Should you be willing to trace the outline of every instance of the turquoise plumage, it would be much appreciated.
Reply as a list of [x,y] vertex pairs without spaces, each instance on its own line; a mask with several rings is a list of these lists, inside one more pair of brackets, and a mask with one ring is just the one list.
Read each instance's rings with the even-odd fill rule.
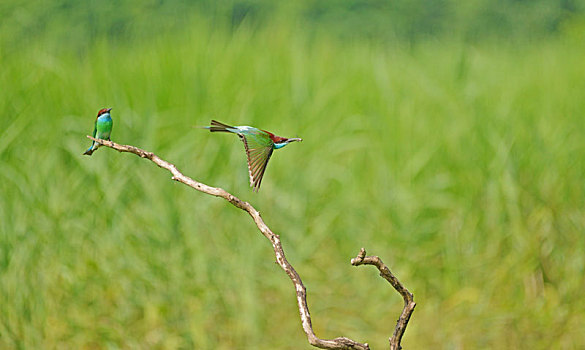
[[267,164],[274,150],[279,149],[292,142],[303,140],[299,138],[286,138],[277,136],[270,132],[249,126],[231,126],[212,119],[210,127],[204,127],[212,132],[228,132],[237,134],[243,142],[247,156],[250,184],[254,191],[258,191],[266,169]]
[[[110,140],[110,137],[113,124],[113,121],[111,117],[110,112],[112,108],[104,108],[99,111],[97,115],[92,136],[99,139]],[[101,146],[98,142],[92,141],[91,147],[82,154],[86,155],[90,155]]]

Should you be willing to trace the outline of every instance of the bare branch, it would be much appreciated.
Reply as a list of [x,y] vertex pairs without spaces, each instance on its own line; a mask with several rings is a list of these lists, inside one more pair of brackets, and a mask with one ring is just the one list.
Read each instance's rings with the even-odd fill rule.
[[382,261],[378,256],[366,256],[366,251],[362,247],[357,257],[352,259],[350,263],[354,266],[367,265],[373,265],[377,267],[380,272],[380,276],[387,280],[392,285],[396,291],[401,294],[404,300],[404,308],[398,320],[393,334],[389,341],[391,350],[399,350],[402,348],[400,344],[408,323],[416,305],[413,298],[413,294],[408,291],[392,273],[390,270]]
[[86,136],[90,139],[102,145],[116,150],[120,152],[128,152],[150,160],[160,167],[166,169],[172,173],[172,180],[180,182],[197,190],[227,200],[233,205],[247,212],[252,218],[260,231],[271,243],[273,247],[277,262],[289,277],[295,286],[297,301],[301,319],[302,327],[311,345],[322,349],[365,350],[370,350],[368,343],[360,343],[344,337],[340,337],[330,340],[324,340],[317,337],[312,328],[311,319],[306,299],[306,289],[299,275],[287,260],[278,235],[272,232],[269,227],[265,224],[259,212],[251,205],[247,202],[241,200],[223,189],[209,186],[194,180],[184,175],[172,164],[160,158],[155,154],[130,145],[122,145],[109,141]]

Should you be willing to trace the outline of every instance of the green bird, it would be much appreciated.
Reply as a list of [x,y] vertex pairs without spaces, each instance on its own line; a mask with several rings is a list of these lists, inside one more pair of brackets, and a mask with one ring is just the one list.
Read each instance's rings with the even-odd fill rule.
[[243,142],[247,156],[250,184],[254,191],[258,192],[268,162],[274,150],[282,148],[292,142],[297,141],[302,141],[302,138],[286,138],[277,136],[270,132],[249,126],[231,126],[212,119],[210,127],[203,127],[211,132],[228,132],[237,134]]
[[[105,108],[100,110],[99,109],[96,119],[92,136],[99,139],[110,140],[110,136],[113,124],[113,121],[110,115],[111,108]],[[91,147],[82,154],[91,156],[94,151],[98,149],[101,145],[93,140]]]

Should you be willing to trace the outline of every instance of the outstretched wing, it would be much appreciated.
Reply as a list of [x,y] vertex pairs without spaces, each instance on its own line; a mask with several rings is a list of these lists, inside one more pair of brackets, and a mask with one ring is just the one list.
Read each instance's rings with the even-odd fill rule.
[[242,134],[238,134],[242,140],[244,144],[247,156],[250,181],[250,184],[254,191],[258,192],[268,162],[273,152],[273,143],[269,136],[261,131],[256,132],[258,133]]

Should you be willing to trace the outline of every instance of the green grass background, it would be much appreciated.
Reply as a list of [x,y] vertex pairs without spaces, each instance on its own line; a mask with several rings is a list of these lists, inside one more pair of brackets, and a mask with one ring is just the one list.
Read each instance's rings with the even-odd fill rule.
[[[417,306],[402,343],[405,349],[575,349],[585,347],[585,210],[585,123],[585,50],[578,32],[518,44],[504,41],[425,40],[405,43],[341,38],[324,30],[304,31],[299,21],[273,20],[258,26],[245,22],[233,28],[196,15],[180,26],[148,37],[113,38],[99,34],[74,46],[60,35],[75,35],[75,28],[54,28],[18,43],[9,29],[0,33],[0,349],[310,349],[300,325],[293,286],[275,262],[272,249],[248,215],[225,202],[171,181],[169,173],[142,159],[103,148],[90,157],[82,156],[98,108],[114,107],[112,140],[153,151],[198,181],[224,188],[255,206],[273,231],[279,234],[288,257],[305,282],[316,335],[323,338],[343,336],[370,343],[373,349],[385,348],[403,304],[399,295],[370,267],[351,268],[349,261],[364,246],[370,254],[379,255],[414,295]],[[258,195],[249,190],[243,146],[235,136],[211,134],[191,126],[207,124],[212,117],[231,124],[256,126],[305,141],[275,152]]]

